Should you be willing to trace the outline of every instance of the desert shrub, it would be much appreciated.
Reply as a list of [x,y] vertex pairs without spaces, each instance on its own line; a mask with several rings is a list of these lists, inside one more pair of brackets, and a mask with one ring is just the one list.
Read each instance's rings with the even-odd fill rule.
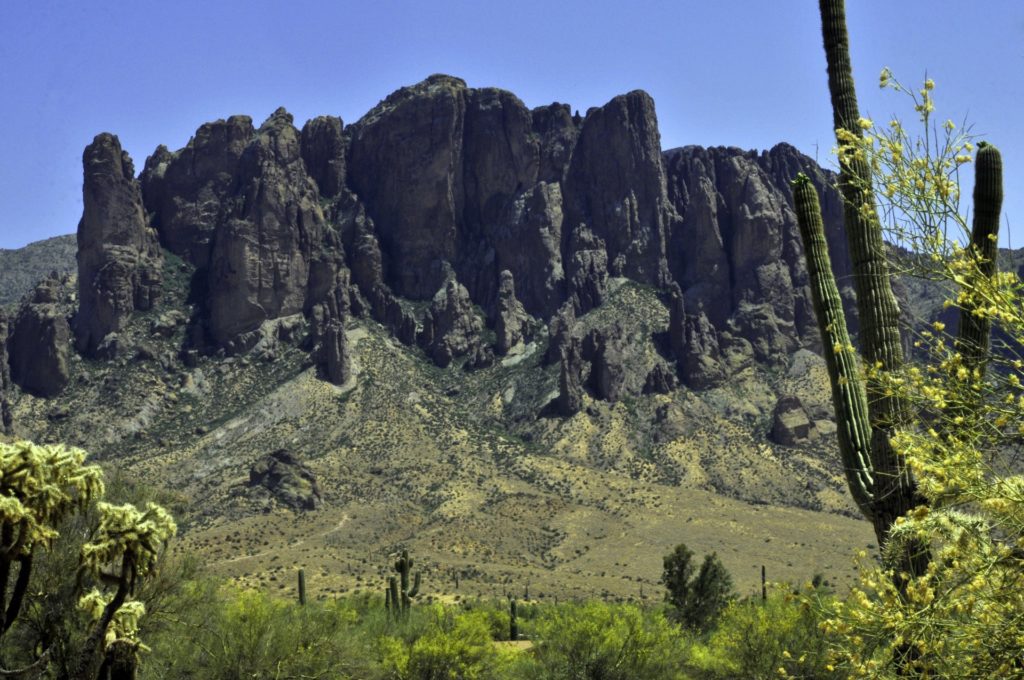
[[680,628],[667,620],[660,611],[646,611],[634,605],[616,605],[594,601],[583,604],[557,606],[540,610],[533,624],[534,647],[531,655],[518,658],[517,677],[554,680],[630,680],[641,678],[649,680],[684,678],[682,669],[689,645]]
[[439,605],[423,608],[421,615],[430,617],[430,623],[419,637],[410,643],[389,636],[381,640],[381,669],[384,677],[399,680],[484,680],[505,678],[512,658],[511,653],[498,648],[493,642],[491,621],[486,610],[461,611]]
[[347,634],[358,620],[358,613],[345,603],[315,602],[303,606],[258,592],[219,587],[212,580],[188,583],[187,594],[191,601],[204,602],[153,639],[151,658],[147,660],[147,676],[157,678],[202,678],[212,680],[230,680],[293,677],[350,677],[353,672],[364,668],[362,655],[354,654],[359,642]]
[[728,605],[733,593],[732,578],[714,552],[706,556],[698,572],[694,576],[693,554],[685,544],[679,544],[671,554],[665,556],[662,580],[667,589],[666,600],[672,607],[670,614],[674,620],[693,630],[705,632],[711,628],[720,612]]
[[821,600],[829,596],[810,589],[799,595],[784,587],[778,587],[770,592],[768,599],[752,598],[732,602],[722,614],[704,649],[695,655],[699,660],[697,664],[714,677],[759,679],[772,677],[819,678],[839,677],[828,669],[828,642],[821,628]]

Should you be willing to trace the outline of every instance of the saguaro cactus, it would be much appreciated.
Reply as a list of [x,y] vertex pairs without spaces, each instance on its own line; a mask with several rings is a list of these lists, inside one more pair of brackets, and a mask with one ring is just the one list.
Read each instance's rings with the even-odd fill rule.
[[411,599],[418,595],[421,582],[420,572],[412,574],[413,585],[410,589],[410,574],[415,562],[409,555],[407,550],[403,550],[400,557],[396,561],[394,567],[400,578],[400,589],[396,577],[389,577],[389,590],[391,606],[396,613],[407,614],[411,605]]
[[[872,188],[870,167],[862,156],[840,151],[839,188],[844,200],[844,222],[852,263],[860,326],[859,342],[864,361],[885,371],[899,370],[904,360],[900,339],[898,306],[891,287],[884,243]],[[886,545],[890,529],[896,519],[924,501],[891,444],[891,435],[908,422],[909,412],[904,398],[880,388],[877,378],[869,378],[865,383],[867,419],[858,411],[862,403],[852,391],[842,399],[853,409],[844,417],[837,411],[841,431],[853,427],[843,459],[852,491],[859,506],[872,523],[880,544]],[[844,0],[819,0],[822,28],[834,122],[840,146],[847,134],[859,138],[862,134],[850,59]],[[899,570],[919,574],[927,564],[927,552],[920,546],[910,546]],[[830,371],[835,396],[838,380],[849,377]],[[850,454],[864,459],[851,471]],[[845,334],[845,320],[839,309],[832,319],[843,319],[842,330]],[[819,327],[826,328],[830,323],[819,316]],[[838,332],[840,324],[832,323],[832,332]]]

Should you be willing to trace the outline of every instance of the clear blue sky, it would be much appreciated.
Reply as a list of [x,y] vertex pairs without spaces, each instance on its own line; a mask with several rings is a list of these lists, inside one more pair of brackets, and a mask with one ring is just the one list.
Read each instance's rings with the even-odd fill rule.
[[[0,7],[0,120],[4,132],[0,179],[0,248],[10,248],[75,230],[81,211],[81,151],[99,131],[115,132],[140,168],[158,143],[180,149],[202,122],[243,112],[259,122],[281,104],[294,114],[298,125],[318,114],[335,114],[352,123],[389,92],[439,71],[460,76],[472,86],[497,86],[513,91],[530,107],[561,100],[582,111],[632,89],[645,89],[655,98],[664,148],[690,144],[767,148],[783,140],[829,164],[833,138],[816,3],[812,0],[517,1],[474,1],[320,0],[221,2],[214,0],[105,1],[7,0]],[[1019,0],[848,0],[848,17],[862,112],[884,120],[902,101],[876,88],[880,68],[890,66],[905,82],[920,82],[926,70],[937,82],[938,113],[957,120],[966,114],[980,133],[1003,149],[1008,197],[1003,210],[1018,231],[1011,245],[1024,247],[1024,124],[1024,3]]]

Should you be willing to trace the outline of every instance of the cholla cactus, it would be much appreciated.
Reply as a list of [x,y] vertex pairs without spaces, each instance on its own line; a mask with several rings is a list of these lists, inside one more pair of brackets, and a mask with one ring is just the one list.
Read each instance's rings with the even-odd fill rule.
[[[38,445],[28,441],[18,441],[12,444],[0,443],[0,593],[7,607],[0,611],[0,637],[9,630],[21,611],[30,582],[33,558],[37,547],[48,548],[59,535],[56,527],[73,513],[82,511],[105,494],[99,466],[85,464],[86,453],[80,449],[58,445]],[[78,584],[88,575],[110,577],[109,570],[114,569],[115,592],[107,596],[96,589],[80,599],[80,605],[93,613],[95,624],[79,652],[71,678],[93,678],[99,662],[98,655],[109,635],[136,644],[137,622],[143,611],[141,603],[127,601],[138,579],[151,571],[162,548],[177,530],[173,518],[162,508],[151,503],[144,512],[130,505],[115,506],[99,501],[100,521],[92,539],[82,547]],[[33,667],[41,670],[46,662],[46,654]]]

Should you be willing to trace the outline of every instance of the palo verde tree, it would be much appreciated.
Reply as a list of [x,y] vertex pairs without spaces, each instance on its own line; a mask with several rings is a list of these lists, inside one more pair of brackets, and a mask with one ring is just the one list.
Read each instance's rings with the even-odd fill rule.
[[[1016,273],[998,273],[996,247],[1002,196],[1002,158],[997,148],[981,142],[976,150],[972,220],[961,215],[958,168],[972,160],[973,144],[961,125],[932,123],[934,84],[929,78],[917,92],[905,87],[884,69],[879,83],[910,96],[923,127],[923,134],[913,138],[897,119],[882,126],[860,119],[861,135],[840,135],[841,154],[858,157],[869,169],[891,242],[907,246],[898,262],[944,293],[947,313],[915,336],[922,360],[890,371],[876,363],[862,367],[880,391],[903,401],[913,418],[892,434],[891,443],[901,462],[914,476],[922,503],[892,523],[885,546],[886,566],[865,565],[859,585],[832,613],[827,625],[839,643],[835,663],[853,677],[1024,677],[1024,475],[1020,475],[1019,451],[1024,438],[1024,359],[1024,290]],[[794,195],[824,337],[838,345],[844,342],[831,324],[837,308],[813,189],[804,177],[794,181]],[[843,404],[866,408],[859,367],[842,363],[848,354],[837,350],[827,357],[831,370],[843,379],[832,384],[838,414]],[[899,555],[925,545],[933,557],[919,573],[899,574]],[[861,443],[862,432],[855,431],[847,443]],[[959,325],[955,333],[945,331],[951,318]],[[861,449],[844,450],[844,459]]]
[[[130,639],[134,633],[134,623],[142,613],[141,603],[129,600],[139,580],[150,572],[164,545],[177,530],[172,519],[164,509],[151,503],[144,513],[131,506],[115,506],[101,502],[105,490],[99,466],[85,464],[86,453],[78,448],[18,441],[12,444],[0,443],[0,613],[0,646],[20,615],[31,587],[33,562],[40,549],[48,549],[59,536],[58,527],[65,520],[95,504],[100,518],[81,550],[78,574],[68,573],[68,579],[76,579],[76,589],[82,592],[90,582],[113,587],[113,593],[106,593],[98,587],[82,597],[80,607],[95,612],[91,626],[70,667],[59,672],[71,680],[93,680],[111,643],[123,638]],[[46,670],[50,649],[44,649],[28,668],[0,671],[4,675]]]

